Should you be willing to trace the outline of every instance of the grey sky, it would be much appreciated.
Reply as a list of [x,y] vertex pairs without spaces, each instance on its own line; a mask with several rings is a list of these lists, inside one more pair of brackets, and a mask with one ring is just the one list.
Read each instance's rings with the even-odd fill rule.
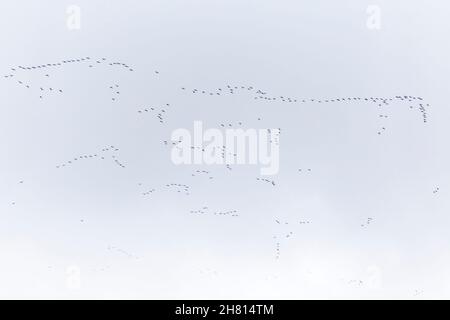
[[[428,5],[421,1],[246,1],[228,0],[94,1],[60,2],[48,1],[2,1],[0,27],[2,46],[0,53],[0,218],[0,298],[286,298],[449,298],[449,227],[448,112],[449,3],[441,0]],[[170,159],[170,147],[163,144],[177,128],[191,129],[197,119],[210,128],[241,121],[244,128],[280,128],[280,173],[270,178],[277,186],[260,182],[258,166],[235,166],[231,171],[222,166],[175,166]],[[262,90],[278,101],[256,100],[250,90],[219,96],[191,92],[195,89],[213,92],[228,85]],[[74,4],[81,9],[81,29],[68,30],[66,8]],[[367,29],[367,6],[379,5],[381,21],[380,30]],[[17,66],[34,66],[87,57],[91,59],[33,70],[21,70]],[[150,107],[167,109],[162,124],[154,113],[141,114],[137,111]],[[386,107],[363,99],[372,97],[394,98]],[[189,185],[188,197],[167,184]],[[70,285],[74,270],[79,271],[80,286]],[[398,95],[424,98],[411,102],[395,99]],[[196,170],[207,170],[214,179],[194,175]],[[426,106],[428,122],[424,124],[419,102]],[[237,210],[239,217],[213,214]],[[72,160],[76,157],[96,154],[97,158]],[[298,100],[282,103],[281,96]],[[74,164],[56,168],[71,159]],[[202,215],[190,213],[199,210],[209,212]]]

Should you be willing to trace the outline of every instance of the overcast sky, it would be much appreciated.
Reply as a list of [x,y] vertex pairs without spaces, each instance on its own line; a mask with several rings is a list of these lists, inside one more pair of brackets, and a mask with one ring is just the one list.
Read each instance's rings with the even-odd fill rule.
[[[42,298],[233,299],[368,298],[448,298],[450,294],[450,221],[448,127],[449,58],[449,4],[445,1],[375,1],[223,0],[81,1],[3,1],[0,5],[0,218],[0,298]],[[261,177],[258,165],[175,165],[171,159],[171,133],[180,127],[193,131],[194,121],[202,121],[205,128],[281,129],[279,174]]]

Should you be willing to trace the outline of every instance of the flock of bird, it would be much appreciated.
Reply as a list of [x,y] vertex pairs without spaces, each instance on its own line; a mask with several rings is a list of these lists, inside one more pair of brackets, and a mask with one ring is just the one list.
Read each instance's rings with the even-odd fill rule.
[[348,281],[348,284],[351,285],[358,286],[362,286],[364,284],[363,280],[357,279],[352,279]]
[[219,211],[210,211],[208,207],[206,206],[205,206],[200,209],[196,210],[191,210],[190,213],[193,214],[204,215],[208,215],[225,216],[238,217],[239,215],[237,210]]
[[112,95],[111,99],[112,101],[116,101],[118,100],[118,96],[120,95],[119,87],[121,87],[117,84],[115,84],[109,87],[112,91],[111,90]]
[[139,259],[139,257],[135,255],[130,253],[127,251],[120,248],[116,246],[108,245],[107,250],[109,251],[116,252],[122,254],[131,259]]
[[[19,86],[24,88],[42,99],[51,94],[61,94],[65,91],[56,85],[57,80],[52,81],[53,77],[62,73],[69,72],[75,67],[83,68],[96,69],[102,67],[112,68],[116,69],[119,68],[128,72],[133,72],[134,70],[129,64],[117,61],[112,61],[104,57],[96,59],[88,56],[72,59],[67,59],[56,62],[33,65],[20,65],[10,68],[10,71],[6,74],[4,74],[3,78],[13,81]],[[111,92],[111,101],[117,101],[120,94],[118,83],[108,87],[112,90]]]
[[[295,98],[287,96],[283,96],[269,95],[267,91],[255,88],[254,86],[242,85],[227,85],[224,87],[211,90],[201,89],[187,89],[183,86],[181,90],[197,94],[211,96],[238,95],[244,95],[257,100],[295,104],[321,104],[344,103],[364,102],[373,104],[380,108],[380,112],[379,117],[383,119],[389,118],[389,109],[385,108],[396,102],[408,104],[409,109],[418,111],[424,123],[426,123],[428,115],[427,110],[430,105],[424,102],[422,97],[407,95],[400,95],[393,97],[339,97],[323,99],[311,98]],[[378,135],[382,135],[386,130],[386,125],[382,125],[377,132]]]
[[259,181],[260,181],[271,184],[273,186],[275,186],[276,185],[274,180],[272,180],[264,178],[257,177],[256,180]]
[[57,165],[56,164],[56,168],[59,169],[69,167],[75,165],[76,163],[83,162],[86,160],[104,160],[111,159],[118,166],[122,168],[126,167],[118,159],[116,155],[119,149],[113,146],[109,146],[102,149],[95,153],[85,154],[75,156],[69,160],[68,160]]
[[373,219],[372,217],[368,217],[365,223],[361,224],[361,227],[367,227],[372,223]]
[[276,260],[280,259],[281,249],[281,245],[282,243],[292,239],[295,233],[295,228],[301,225],[308,225],[312,222],[309,220],[301,220],[295,223],[291,223],[288,221],[281,221],[279,218],[275,219],[276,233],[272,237],[275,241],[275,258]]
[[164,107],[144,107],[137,111],[140,114],[145,115],[146,113],[153,114],[151,113],[156,114],[155,116],[160,123],[164,123],[165,119],[166,111],[167,113],[169,106],[170,108],[170,104],[167,103]]
[[[170,184],[165,184],[165,185],[158,189],[152,188],[148,188],[141,192],[142,196],[149,196],[153,194],[158,191],[161,192],[163,191],[174,192],[178,194],[182,194],[188,196],[190,195],[190,189],[191,187],[185,184],[177,183],[168,183]],[[144,184],[140,183],[137,185],[141,186]]]
[[192,175],[194,177],[198,176],[201,177],[206,177],[210,180],[214,178],[210,173],[210,171],[204,170],[195,170],[194,174],[193,172]]
[[[190,89],[182,86],[181,91],[191,94],[210,97],[235,96],[247,97],[256,101],[288,104],[292,105],[305,104],[367,103],[378,108],[378,117],[382,122],[376,134],[381,135],[386,133],[393,104],[406,104],[410,110],[417,110],[423,123],[428,123],[428,109],[430,105],[424,101],[422,97],[407,95],[400,95],[392,97],[362,97],[358,96],[327,98],[295,98],[291,96],[270,94],[266,91],[247,85],[228,85],[211,90],[194,88]],[[68,59],[57,62],[29,66],[21,65],[11,68],[10,72],[3,76],[7,81],[12,81],[20,87],[37,93],[40,100],[51,94],[63,94],[64,90],[56,83],[50,84],[54,73],[72,66],[86,67],[90,69],[105,67],[114,68],[133,73],[134,69],[127,63],[110,60],[106,58],[94,59],[87,57]],[[110,160],[118,167],[125,169],[125,164],[119,160],[118,154],[120,150],[111,144],[95,152],[78,154],[56,165],[56,169],[68,168],[82,162],[98,160]],[[275,219],[274,229],[276,233],[273,237],[275,241],[275,259],[279,260],[281,256],[281,248],[287,241],[291,241],[296,233],[295,226],[312,224],[310,220],[301,220],[291,224],[286,221]],[[191,186],[184,183],[168,183],[156,188],[143,188],[143,183],[138,183],[142,188],[141,195],[145,197],[151,196],[158,192],[167,192],[189,196],[191,192]],[[149,116],[154,117],[160,124],[166,124],[171,105],[167,103],[162,106],[149,105],[138,107],[135,111],[142,117]],[[238,209],[230,210],[211,210],[206,205],[197,210],[191,210],[190,214],[201,215],[240,217]],[[227,159],[233,158],[235,160],[238,156],[235,150],[230,150],[224,145],[214,149],[221,157],[226,171],[232,171],[232,167]],[[208,180],[216,180],[212,170],[199,170],[192,171],[191,175],[192,179],[204,178]],[[113,83],[109,85],[111,102],[118,102],[121,94],[119,83]],[[238,121],[224,121],[218,124],[217,128],[244,128],[244,120]],[[138,257],[116,246],[108,246],[107,250],[119,253],[131,259],[138,259]],[[274,180],[256,176],[256,181],[275,187],[278,185]],[[278,128],[270,142],[280,146],[281,128]],[[178,148],[183,140],[176,141],[162,140],[165,146]],[[373,221],[373,217],[368,217],[360,227],[367,228]],[[312,174],[312,168],[298,168],[298,172],[304,174]],[[206,153],[205,147],[192,145],[191,150]],[[350,280],[349,284],[360,286],[364,284],[362,280]],[[437,186],[431,193],[436,194],[441,190]],[[31,81],[30,77],[31,72],[36,79]],[[262,117],[257,117],[255,121],[261,121]],[[271,129],[267,129],[268,134],[272,133]],[[159,71],[154,71],[154,74],[159,75]],[[80,219],[81,223],[85,223],[84,219]],[[23,184],[22,180],[18,183]],[[12,205],[16,204],[15,200]]]

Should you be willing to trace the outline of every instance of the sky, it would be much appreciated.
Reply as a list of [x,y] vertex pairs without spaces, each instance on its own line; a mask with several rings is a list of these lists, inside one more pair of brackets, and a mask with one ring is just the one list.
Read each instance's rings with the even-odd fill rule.
[[[447,105],[450,46],[447,40],[450,29],[448,1],[393,1],[195,0],[107,1],[18,1],[0,3],[0,178],[0,299],[448,299],[450,294],[449,211],[450,153],[447,146],[449,111]],[[279,172],[269,176],[261,175],[259,164],[175,164],[171,155],[178,141],[171,141],[172,133],[181,128],[193,133],[196,120],[208,129],[279,130]]]

